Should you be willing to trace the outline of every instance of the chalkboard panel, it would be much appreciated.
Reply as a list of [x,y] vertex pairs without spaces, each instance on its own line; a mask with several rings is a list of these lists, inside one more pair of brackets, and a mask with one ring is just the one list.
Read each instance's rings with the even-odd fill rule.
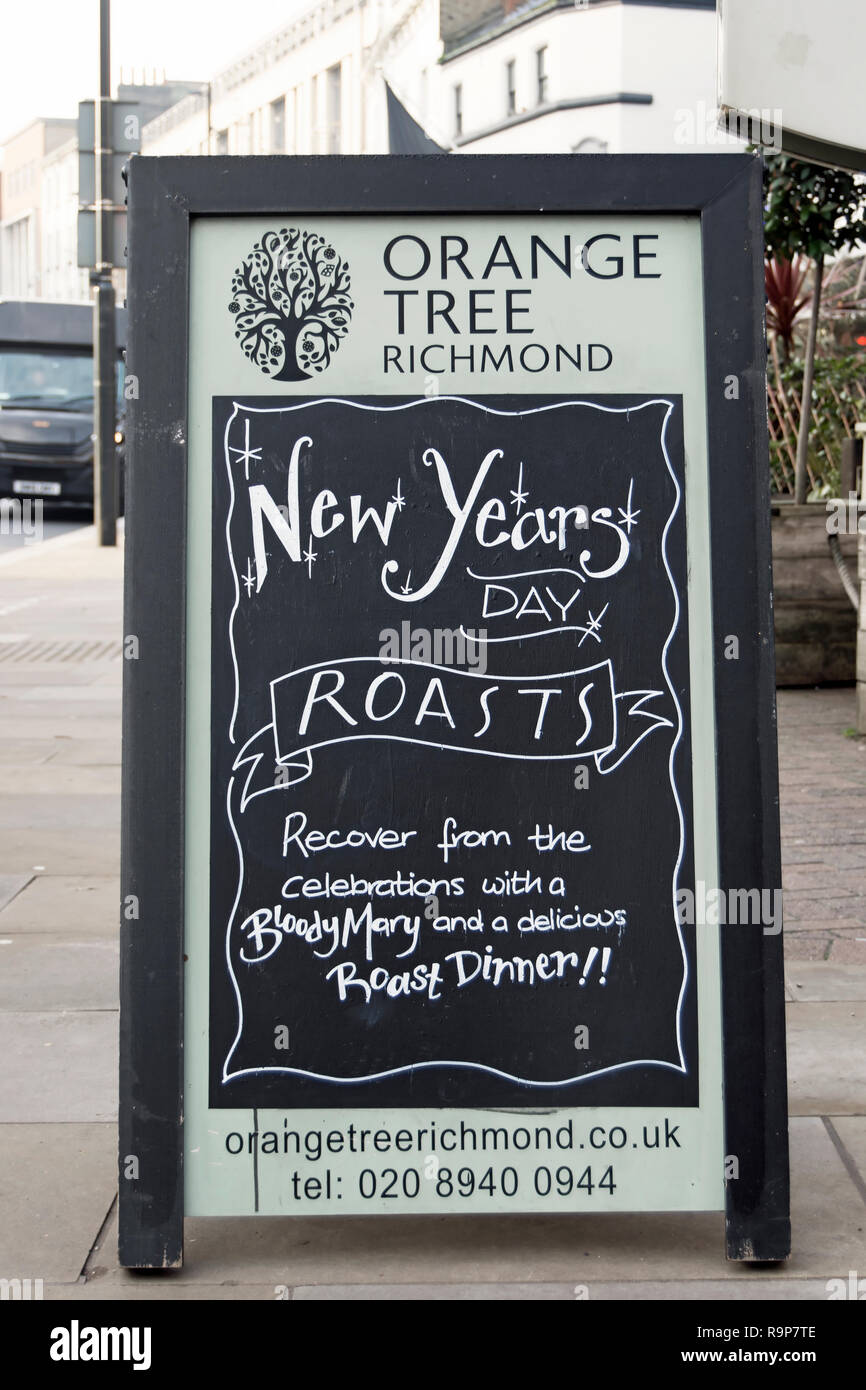
[[216,1106],[698,1104],[693,928],[680,922],[679,895],[692,885],[682,401],[671,397],[616,397],[501,397],[215,399],[213,439],[211,1105]]

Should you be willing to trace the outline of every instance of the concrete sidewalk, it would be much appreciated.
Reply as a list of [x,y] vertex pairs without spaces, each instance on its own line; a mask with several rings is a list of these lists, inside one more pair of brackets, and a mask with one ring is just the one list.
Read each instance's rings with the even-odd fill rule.
[[46,1299],[272,1299],[285,1288],[293,1299],[573,1299],[582,1287],[591,1299],[827,1299],[827,1280],[866,1274],[866,743],[845,734],[854,721],[854,690],[780,692],[780,727],[794,1254],[784,1268],[754,1269],[725,1265],[721,1214],[663,1215],[191,1220],[186,1223],[186,1267],[179,1273],[145,1276],[121,1272],[116,1259],[117,978],[122,550],[99,550],[90,529],[5,556],[0,562],[0,1041],[0,1278],[44,1279]]

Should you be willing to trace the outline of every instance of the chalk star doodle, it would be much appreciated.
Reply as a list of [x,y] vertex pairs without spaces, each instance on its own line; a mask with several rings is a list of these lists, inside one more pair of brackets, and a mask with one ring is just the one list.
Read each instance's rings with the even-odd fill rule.
[[317,553],[312,551],[312,536],[310,536],[307,549],[303,554],[303,560],[307,563],[308,573],[308,577],[311,578],[312,569],[312,565],[317,558]]
[[519,514],[528,497],[528,490],[524,490],[523,485],[523,462],[521,461],[519,468],[519,476],[517,488],[511,490],[510,495],[514,502],[516,510]]
[[402,511],[402,509],[405,504],[405,499],[401,492],[401,481],[399,478],[398,481],[395,495],[392,496],[391,500],[395,505],[398,511]]
[[583,633],[578,643],[578,647],[581,647],[586,637],[590,636],[600,644],[602,640],[598,634],[601,629],[601,622],[609,606],[608,602],[598,616],[593,615],[591,610],[588,610],[588,617],[586,627],[579,627],[577,630]]
[[633,478],[630,482],[627,504],[625,509],[621,507],[618,508],[620,517],[627,529],[627,533],[630,534],[631,530],[637,523],[636,519],[640,514],[640,510],[632,511]]
[[241,576],[246,588],[247,596],[251,594],[256,582],[256,578],[252,571],[252,560],[248,556],[248,563],[246,572]]
[[261,448],[250,449],[250,422],[248,417],[245,421],[245,446],[241,448],[230,446],[229,452],[239,455],[238,462],[244,462],[245,480],[249,481],[249,465],[250,461],[261,462],[262,454]]

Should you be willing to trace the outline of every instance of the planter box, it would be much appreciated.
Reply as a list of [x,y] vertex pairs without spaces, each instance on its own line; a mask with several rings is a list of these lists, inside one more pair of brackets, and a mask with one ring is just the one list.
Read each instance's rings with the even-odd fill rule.
[[[782,501],[772,503],[772,538],[777,686],[800,686],[855,682],[857,615],[845,592],[829,550],[827,528],[829,514],[825,501],[798,505]],[[856,581],[857,571],[857,535],[839,534],[841,550]]]

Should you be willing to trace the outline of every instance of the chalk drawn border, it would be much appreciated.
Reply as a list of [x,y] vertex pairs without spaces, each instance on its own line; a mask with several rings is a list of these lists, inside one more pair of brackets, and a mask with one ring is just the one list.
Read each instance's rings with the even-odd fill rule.
[[244,1018],[242,997],[231,959],[231,935],[244,883],[244,854],[231,809],[235,775],[229,779],[226,797],[227,816],[238,854],[238,883],[225,934],[225,958],[238,1009],[237,1032],[223,1063],[221,1084],[246,1077],[279,1074],[348,1086],[365,1084],[412,1072],[441,1068],[480,1072],[546,1092],[638,1066],[653,1066],[682,1075],[688,1074],[682,1035],[682,1014],[689,978],[689,963],[676,905],[679,879],[685,848],[685,823],[673,765],[683,732],[683,713],[667,665],[668,652],[678,629],[681,609],[676,585],[670,568],[667,551],[668,535],[682,503],[682,492],[667,449],[667,428],[677,403],[659,396],[631,406],[615,407],[581,399],[554,402],[547,405],[512,411],[491,408],[476,400],[458,396],[424,397],[394,405],[371,405],[344,397],[322,397],[293,404],[263,407],[251,406],[236,400],[224,432],[224,458],[229,482],[229,504],[225,525],[226,547],[234,585],[234,598],[228,624],[234,680],[234,699],[228,734],[230,743],[235,744],[234,728],[239,704],[239,676],[234,639],[234,622],[240,599],[239,578],[232,549],[230,529],[234,511],[235,493],[228,442],[231,427],[238,414],[283,414],[337,404],[374,412],[397,412],[451,401],[478,409],[489,415],[512,418],[564,409],[584,408],[610,414],[629,414],[660,405],[666,406],[658,441],[675,490],[674,502],[663,531],[661,551],[674,602],[673,622],[661,654],[662,672],[677,713],[676,734],[669,753],[668,773],[679,825],[679,845],[672,875],[671,906],[683,963],[683,975],[677,1003],[676,1029],[679,1064],[654,1058],[635,1059],[559,1080],[537,1080],[521,1077],[481,1063],[447,1059],[412,1063],[361,1076],[343,1077],[287,1066],[264,1066],[230,1070],[230,1064],[242,1038]]

